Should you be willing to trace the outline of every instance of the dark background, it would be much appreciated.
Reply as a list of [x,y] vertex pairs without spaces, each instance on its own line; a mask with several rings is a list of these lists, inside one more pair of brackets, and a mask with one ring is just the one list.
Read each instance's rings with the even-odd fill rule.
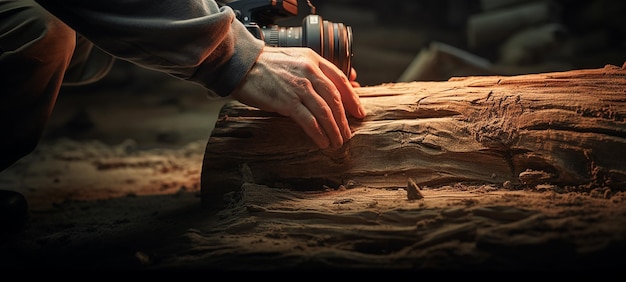
[[[369,85],[396,81],[417,54],[432,42],[442,42],[489,60],[493,64],[500,66],[506,65],[506,69],[498,72],[504,74],[515,74],[573,69],[602,67],[607,64],[622,65],[626,58],[626,1],[592,0],[525,1],[515,0],[486,1],[472,0],[418,0],[374,1],[340,0],[338,1],[311,1],[318,8],[317,12],[326,19],[335,22],[342,22],[353,27],[354,45],[354,54],[353,65],[357,70],[362,84]],[[518,9],[537,3],[548,3],[551,7],[551,11],[547,19],[512,31],[509,37],[479,46],[472,46],[468,41],[468,24],[473,17]],[[500,60],[499,48],[517,33],[545,24],[559,24],[565,30],[556,41],[556,45],[536,47],[536,55],[532,58],[516,64],[505,64]],[[520,18],[511,18],[505,20],[520,22]],[[435,80],[444,80],[450,77],[445,75]]]

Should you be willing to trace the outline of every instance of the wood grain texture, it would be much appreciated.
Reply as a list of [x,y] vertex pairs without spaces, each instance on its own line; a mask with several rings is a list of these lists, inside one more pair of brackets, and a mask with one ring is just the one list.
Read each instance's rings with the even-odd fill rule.
[[564,187],[586,185],[623,190],[626,186],[626,83],[626,69],[607,64],[604,68],[512,76],[456,77],[444,82],[417,82],[384,84],[356,89],[368,114],[364,120],[350,120],[354,137],[340,149],[320,151],[291,119],[256,109],[234,101],[224,104],[206,147],[201,176],[202,202],[210,202],[223,193],[237,190],[246,182],[281,188],[312,190],[337,187],[406,188],[409,177],[422,188],[458,183],[495,184],[517,187],[528,185],[549,184]]

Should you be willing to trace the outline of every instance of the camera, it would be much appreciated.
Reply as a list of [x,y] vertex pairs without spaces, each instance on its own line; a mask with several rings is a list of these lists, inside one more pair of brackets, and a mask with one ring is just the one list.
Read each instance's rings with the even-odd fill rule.
[[235,11],[237,17],[256,38],[264,40],[267,46],[286,47],[309,47],[334,64],[349,77],[351,69],[352,49],[352,28],[341,23],[335,23],[325,20],[320,16],[315,14],[315,7],[307,0],[308,5],[311,9],[311,13],[304,17],[302,21],[302,26],[290,27],[282,27],[275,23],[278,19],[298,16],[298,0],[235,0],[221,4],[229,6]]

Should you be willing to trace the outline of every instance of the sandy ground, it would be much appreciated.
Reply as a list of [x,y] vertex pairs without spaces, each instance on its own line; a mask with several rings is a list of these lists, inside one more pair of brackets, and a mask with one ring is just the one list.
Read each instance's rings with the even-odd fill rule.
[[320,191],[294,191],[257,185],[250,183],[230,195],[230,205],[222,209],[203,208],[199,196],[199,173],[205,143],[199,141],[174,149],[138,149],[129,142],[111,146],[95,141],[60,140],[40,146],[39,150],[2,175],[0,183],[18,185],[31,201],[30,219],[25,229],[19,232],[4,233],[1,256],[3,266],[12,269],[166,270],[265,271],[298,270],[387,270],[391,271],[494,270],[600,271],[607,274],[621,269],[626,242],[626,193],[604,189],[569,191],[548,185],[541,185],[534,189],[513,190],[495,186],[477,186],[459,185],[422,189],[423,199],[408,200],[405,189],[389,190],[357,188]]

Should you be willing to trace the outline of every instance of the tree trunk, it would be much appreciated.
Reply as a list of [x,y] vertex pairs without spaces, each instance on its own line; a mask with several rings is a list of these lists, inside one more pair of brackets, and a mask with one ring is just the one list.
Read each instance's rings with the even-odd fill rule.
[[501,185],[506,188],[520,188],[544,184],[562,187],[605,187],[626,191],[626,123],[626,68],[608,65],[604,68],[528,75],[456,77],[444,82],[417,82],[386,84],[356,89],[368,114],[364,120],[349,120],[355,136],[339,150],[320,150],[291,119],[244,105],[235,101],[227,103],[222,109],[206,147],[201,176],[202,203],[213,204],[224,193],[238,190],[245,181],[274,187],[310,190],[341,187],[404,188],[412,182],[422,188],[461,183]]

